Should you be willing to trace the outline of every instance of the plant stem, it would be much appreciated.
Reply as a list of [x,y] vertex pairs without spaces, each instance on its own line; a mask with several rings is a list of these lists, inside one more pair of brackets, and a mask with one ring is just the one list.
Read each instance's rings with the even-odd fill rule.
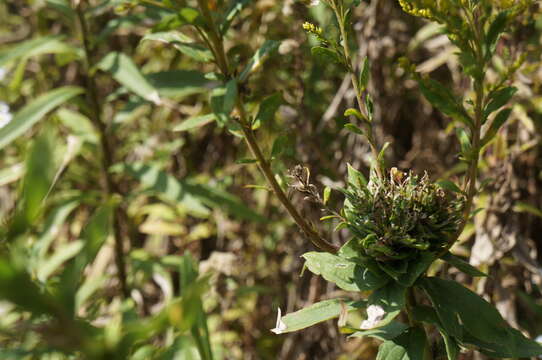
[[[347,67],[355,93],[359,110],[367,120],[365,122],[365,135],[370,146],[373,157],[376,163],[379,153],[374,139],[372,123],[368,120],[370,119],[362,99],[362,89],[360,89],[358,82],[354,64],[348,44],[348,33],[345,22],[344,9],[342,8],[342,4],[337,4],[334,0],[330,4],[335,14],[338,23],[342,41],[342,46]],[[377,173],[381,178],[382,174],[379,164],[376,164],[375,168],[376,168]]]
[[[239,115],[239,120],[244,136],[245,141],[251,152],[258,162],[258,166],[263,175],[273,190],[279,200],[296,223],[315,246],[325,252],[335,253],[339,250],[336,246],[326,241],[299,213],[287,196],[275,178],[269,162],[265,157],[257,141],[245,110],[242,94],[239,94],[237,99],[235,108]],[[222,37],[218,32],[215,24],[207,4],[206,0],[198,0],[198,4],[202,13],[209,27],[209,40],[212,45],[212,50],[216,57],[216,62],[221,72],[226,78],[230,78],[229,68],[225,51]]]
[[276,180],[274,175],[271,169],[269,161],[265,158],[258,144],[250,123],[248,121],[242,99],[238,99],[236,108],[240,116],[240,121],[245,140],[252,154],[258,161],[258,165],[262,173],[278,198],[288,212],[304,233],[308,236],[310,241],[318,248],[331,253],[335,253],[338,251],[337,247],[331,244],[321,237],[319,233],[302,217],[286,195],[281,187]]
[[467,195],[466,203],[463,213],[463,220],[457,234],[459,236],[468,222],[474,201],[474,198],[477,192],[476,186],[478,173],[478,167],[480,155],[481,141],[481,130],[483,119],[483,107],[485,103],[484,76],[485,63],[482,45],[482,24],[474,18],[474,14],[470,11],[467,11],[467,17],[471,16],[471,23],[475,37],[475,51],[479,69],[480,77],[473,79],[475,95],[474,118],[474,124],[471,129],[472,141],[472,153],[468,170],[467,175],[466,189],[464,189]]
[[[106,193],[110,197],[119,192],[117,185],[114,181],[109,171],[110,166],[114,163],[114,157],[113,148],[110,143],[107,134],[107,128],[101,116],[101,105],[98,99],[97,88],[94,77],[91,73],[92,63],[92,55],[91,51],[88,27],[82,6],[80,1],[76,6],[76,11],[79,23],[84,51],[85,75],[87,101],[90,109],[90,117],[93,124],[99,133],[99,143],[101,150],[100,162],[101,168],[101,173]],[[121,225],[122,211],[118,208],[116,208],[113,215],[113,226],[114,238],[115,260],[121,291],[124,297],[129,297],[129,293],[126,281],[126,267],[124,259],[124,250],[123,246]]]

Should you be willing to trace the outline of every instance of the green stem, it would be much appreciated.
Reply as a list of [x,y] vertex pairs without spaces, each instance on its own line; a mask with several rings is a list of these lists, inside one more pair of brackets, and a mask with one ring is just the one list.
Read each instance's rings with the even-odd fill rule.
[[[235,108],[239,115],[239,122],[241,126],[245,141],[251,152],[258,162],[258,166],[264,177],[271,187],[278,199],[296,223],[315,246],[320,249],[327,252],[335,253],[339,250],[336,246],[328,242],[303,218],[289,199],[276,179],[272,171],[269,161],[265,158],[254,134],[252,127],[245,110],[242,94],[239,94],[237,99]],[[230,78],[229,68],[224,48],[223,40],[217,30],[212,16],[205,0],[198,0],[198,4],[203,15],[209,27],[209,40],[213,45],[213,51],[216,55],[217,64],[221,72],[226,78]]]
[[[345,22],[344,9],[342,8],[342,4],[337,4],[334,0],[330,4],[333,10],[337,20],[342,40],[342,48],[343,48],[346,65],[351,78],[352,85],[354,89],[359,110],[367,120],[365,122],[365,136],[370,146],[375,162],[377,161],[379,153],[374,139],[372,123],[370,122],[367,110],[362,99],[362,89],[360,89],[357,79],[357,75],[355,69],[353,57],[352,58],[348,44],[348,33]],[[376,164],[375,168],[379,177],[382,177],[382,171],[379,164]]]
[[[94,77],[91,73],[92,63],[92,55],[88,27],[82,6],[80,1],[75,9],[77,14],[82,40],[84,52],[85,74],[85,83],[87,100],[89,107],[91,120],[99,134],[99,143],[101,150],[100,162],[101,168],[101,174],[106,192],[109,198],[119,192],[117,185],[114,181],[109,170],[114,161],[114,151],[107,135],[107,128],[101,116],[101,105],[98,96],[97,86]],[[117,208],[113,215],[113,223],[115,258],[115,262],[122,294],[125,298],[129,297],[129,293],[126,278],[126,267],[124,259],[124,251],[122,237],[121,223],[123,216],[121,208]]]
[[258,161],[258,165],[262,173],[273,190],[275,194],[290,215],[313,244],[318,248],[327,252],[334,253],[338,251],[337,247],[328,242],[302,217],[286,195],[281,187],[276,180],[271,168],[269,161],[265,158],[258,144],[250,123],[249,123],[244,109],[244,105],[241,98],[239,97],[236,108],[240,116],[240,122],[246,142],[252,154]]

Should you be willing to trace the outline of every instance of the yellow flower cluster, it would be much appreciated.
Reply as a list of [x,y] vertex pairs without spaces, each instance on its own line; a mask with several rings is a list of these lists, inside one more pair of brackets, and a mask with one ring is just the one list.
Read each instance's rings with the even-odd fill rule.
[[430,19],[432,18],[433,14],[430,8],[426,7],[420,7],[421,3],[420,5],[418,1],[413,2],[408,0],[399,0],[399,3],[403,10],[407,13],[414,16],[422,17]]
[[323,31],[322,28],[319,27],[311,23],[307,22],[306,22],[302,25],[304,30],[315,35],[320,36],[321,36]]

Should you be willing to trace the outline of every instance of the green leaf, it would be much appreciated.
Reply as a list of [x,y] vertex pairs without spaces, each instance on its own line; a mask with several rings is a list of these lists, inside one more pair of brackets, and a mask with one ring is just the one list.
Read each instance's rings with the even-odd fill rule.
[[220,26],[220,34],[225,35],[229,28],[232,22],[240,13],[245,6],[249,4],[249,0],[234,0],[229,8],[225,13],[222,22]]
[[176,126],[171,130],[181,132],[195,129],[211,123],[216,120],[215,114],[208,114],[204,115],[191,117],[185,120]]
[[486,132],[481,143],[483,147],[492,140],[509,117],[511,113],[512,109],[504,109],[498,113],[493,120],[490,127]]
[[280,106],[284,103],[283,99],[282,94],[277,92],[277,93],[267,97],[261,102],[257,115],[256,115],[254,123],[262,124],[272,120]]
[[236,79],[232,79],[226,83],[226,91],[224,96],[223,105],[223,110],[222,108],[223,113],[229,115],[233,110],[236,104],[238,93],[238,88]]
[[539,209],[529,204],[522,202],[516,202],[513,208],[513,211],[521,213],[526,212],[536,216],[542,218],[542,210]]
[[225,212],[241,219],[264,223],[266,219],[249,208],[240,199],[233,195],[214,186],[199,184],[189,179],[183,180],[179,180],[170,175],[166,172],[159,169],[156,165],[139,163],[133,164],[124,164],[116,166],[115,170],[125,172],[139,181],[147,189],[157,194],[174,203],[178,203],[197,215],[204,216],[209,213],[208,207],[221,209]]
[[326,205],[329,201],[331,193],[331,188],[327,186],[324,188],[323,195],[323,204]]
[[484,110],[484,120],[493,112],[497,110],[508,103],[509,101],[517,91],[517,88],[513,87],[505,87],[493,93],[490,97],[490,101]]
[[324,64],[330,63],[334,63],[343,64],[342,58],[341,57],[335,50],[325,47],[320,46],[316,46],[311,49],[311,53],[316,59],[318,61]]
[[386,325],[376,328],[368,330],[356,331],[348,337],[372,337],[382,341],[391,340],[402,334],[409,327],[401,322],[395,321],[391,321]]
[[54,272],[58,270],[61,265],[68,260],[74,257],[81,251],[84,246],[84,242],[80,240],[69,242],[69,243],[55,250],[55,251],[51,257],[44,261],[40,266],[37,273],[37,277],[41,282],[45,282]]
[[158,92],[161,96],[177,100],[181,99],[187,96],[208,92],[213,83],[207,79],[203,73],[197,71],[185,70],[172,70],[170,71],[166,71],[154,73],[146,74],[145,77],[148,81]]
[[365,105],[367,110],[368,116],[368,122],[372,122],[373,118],[374,109],[374,105],[372,97],[369,93],[366,93],[365,98]]
[[366,187],[367,185],[367,181],[363,174],[354,168],[349,164],[347,164],[348,182],[350,184],[362,189]]
[[215,116],[217,122],[221,127],[225,126],[228,122],[230,117],[230,112],[225,112],[224,104],[227,91],[226,87],[222,86],[216,88],[211,91],[210,96],[210,105],[213,112]]
[[81,236],[83,245],[81,250],[73,260],[66,267],[59,282],[59,298],[63,300],[65,307],[69,309],[74,315],[77,310],[76,305],[77,301],[83,301],[80,297],[85,294],[79,295],[79,299],[73,294],[77,294],[79,286],[84,280],[84,271],[87,265],[92,263],[95,259],[99,251],[106,241],[110,233],[114,207],[108,203],[99,207],[94,213],[82,231]]
[[[242,158],[244,159],[239,159],[235,162],[238,164],[253,164],[258,163],[258,160],[253,158]],[[264,187],[262,188],[266,189],[268,188]]]
[[302,256],[305,260],[305,266],[314,274],[323,276],[326,280],[334,283],[340,288],[347,291],[360,291],[375,290],[385,285],[389,280],[382,277],[378,277],[357,263],[329,253],[313,252],[309,252]]
[[363,92],[367,87],[369,81],[370,73],[370,65],[368,57],[365,57],[363,62],[363,66],[360,72],[359,77],[359,82],[358,82],[360,90],[361,91]]
[[250,74],[256,71],[271,54],[278,49],[280,45],[280,41],[266,40],[263,45],[259,48],[248,63],[239,76],[239,82],[243,82],[246,81]]
[[144,36],[141,41],[152,40],[161,42],[173,45],[179,51],[197,61],[204,62],[209,62],[214,60],[214,58],[211,51],[205,47],[196,43],[188,36],[178,31],[169,31],[167,32],[163,32],[151,33]]
[[64,37],[56,36],[48,36],[46,37],[41,37],[28,40],[21,42],[14,46],[1,51],[0,54],[0,67],[3,67],[7,64],[13,61],[18,60],[22,62],[31,57],[38,56],[44,54],[57,54],[64,53],[77,54],[77,49],[62,41]]
[[115,52],[110,52],[96,65],[100,70],[111,73],[112,77],[129,90],[146,100],[154,103],[159,106],[162,102],[157,89],[153,87],[140,71],[132,59],[123,53]]
[[33,282],[28,274],[23,270],[15,267],[13,262],[0,258],[0,299],[6,300],[25,310],[29,311],[36,315],[56,313],[57,309],[56,303],[52,297],[41,292],[37,285]]
[[344,125],[344,128],[350,132],[355,134],[358,135],[362,135],[364,134],[363,130],[354,124],[350,123],[348,123]]
[[458,257],[454,255],[449,252],[447,252],[441,259],[465,273],[471,276],[476,277],[485,277],[489,276],[486,273],[482,272],[468,263]]
[[7,167],[0,169],[0,187],[9,184],[18,180],[24,175],[25,169],[23,164],[21,163],[17,163]]
[[527,358],[536,357],[542,355],[542,344],[527,338],[519,331],[508,327],[507,332],[506,340],[497,342],[487,342],[479,339],[468,333],[464,335],[464,342],[475,346],[477,350],[486,355],[491,359],[498,358]]
[[358,110],[353,108],[349,108],[344,112],[344,116],[346,117],[350,116],[354,116],[359,119],[363,121],[368,121],[364,115]]
[[375,305],[381,307],[386,313],[382,320],[374,326],[375,328],[387,325],[400,314],[405,305],[405,298],[406,288],[395,282],[391,282],[386,285],[374,291],[368,299],[368,305]]
[[465,335],[464,342],[476,346],[478,351],[492,359],[497,358],[522,358],[539,357],[542,353],[542,346],[539,342],[528,339],[520,332],[518,330],[510,328],[508,331],[507,341],[503,342],[493,343],[485,342],[468,334]]
[[495,50],[500,34],[504,32],[506,28],[509,11],[501,11],[493,21],[490,26],[486,35],[485,41],[486,49],[486,60],[489,60],[493,54]]
[[436,326],[444,340],[447,356],[448,360],[456,360],[459,354],[460,349],[459,346],[454,338],[447,334],[440,321],[436,312],[432,307],[424,305],[416,305],[412,310],[412,315],[416,321],[423,322]]
[[460,127],[456,127],[456,136],[457,136],[460,143],[462,156],[463,155],[466,159],[469,159],[471,155],[472,149],[470,138],[468,134],[464,129]]
[[513,348],[514,344],[509,342],[509,334],[511,329],[495,308],[477,294],[457,283],[453,281],[431,277],[422,279],[421,285],[428,295],[433,304],[444,329],[449,334],[463,342],[466,331],[476,338],[485,342],[507,344]]
[[281,155],[286,151],[289,141],[289,139],[287,135],[280,135],[274,140],[271,152],[271,156],[273,157],[277,157]]
[[408,287],[412,286],[421,275],[426,272],[428,268],[431,264],[436,258],[436,254],[426,252],[422,252],[415,260],[411,260],[408,264],[408,268],[405,274],[399,276],[397,281],[402,285]]
[[399,336],[391,340],[385,341],[380,347],[376,360],[424,360],[424,352],[427,340],[423,329],[418,327],[409,328],[409,329]]
[[98,139],[98,133],[89,118],[82,114],[78,112],[65,108],[60,108],[56,113],[56,115],[63,125],[67,127],[71,133],[80,138],[86,141],[93,143],[97,143]]
[[50,111],[61,104],[82,93],[83,89],[76,87],[68,86],[64,87],[58,88],[40,96],[22,108],[5,127],[0,129],[0,149],[2,149],[18,137],[22,135]]
[[35,139],[30,150],[27,155],[25,176],[13,221],[10,225],[8,238],[12,239],[28,230],[40,214],[45,200],[48,195],[54,180],[56,165],[54,159],[54,150],[55,142],[50,133],[46,132]]
[[197,9],[189,7],[184,7],[179,11],[178,15],[181,20],[186,24],[196,25],[201,26],[205,26],[205,21]]
[[459,103],[454,94],[437,81],[430,79],[419,79],[418,82],[422,93],[427,100],[435,107],[441,111],[446,115],[467,125],[472,127],[472,121],[462,105]]
[[460,194],[463,194],[463,192],[459,187],[458,185],[453,182],[449,180],[439,180],[438,182],[437,180],[437,185],[446,190],[452,191],[452,192]]
[[67,218],[71,213],[79,204],[79,199],[75,198],[68,198],[68,199],[59,204],[47,217],[44,224],[43,229],[38,238],[35,244],[32,248],[32,255],[38,259],[36,262],[36,267],[39,267],[41,259],[45,258],[51,244],[58,236],[62,229],[62,226],[65,222]]
[[364,306],[364,302],[356,302],[344,299],[333,299],[319,302],[287,315],[281,318],[282,322],[286,325],[286,329],[281,333],[287,333],[297,331],[340,316],[342,310],[351,311]]

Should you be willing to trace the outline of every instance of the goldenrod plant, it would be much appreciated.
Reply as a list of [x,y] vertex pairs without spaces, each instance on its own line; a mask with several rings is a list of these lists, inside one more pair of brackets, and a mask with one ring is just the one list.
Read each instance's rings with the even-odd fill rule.
[[[491,146],[500,147],[517,99],[512,83],[529,57],[506,49],[507,32],[534,7],[533,1],[448,0],[376,1],[346,0],[48,0],[0,2],[0,359],[135,359],[263,359],[345,359],[412,360],[534,357],[542,354],[542,345],[530,339],[542,331],[535,315],[529,327],[520,321],[510,327],[478,285],[490,275],[486,268],[476,267],[456,255],[457,246],[473,228],[484,186],[484,157]],[[452,45],[463,74],[453,77],[469,88],[462,93],[436,75],[421,71],[416,64],[425,53],[402,53],[402,59],[365,56],[380,38],[392,48],[390,34],[371,33],[372,45],[365,46],[364,12],[385,7],[394,11],[394,32],[422,22]],[[382,113],[398,104],[409,117],[433,118],[417,108],[436,109],[447,123],[437,129],[448,147],[435,157],[456,171],[450,176],[435,172],[431,164],[404,167],[393,143],[411,134],[387,135]],[[409,87],[412,98],[393,98],[393,104],[379,103],[378,86]],[[525,281],[523,300],[541,295],[537,280]],[[514,203],[514,210],[541,216],[536,204]],[[542,33],[540,16],[528,43]],[[372,23],[389,21],[373,14]],[[413,38],[413,26],[401,38]],[[524,113],[520,120],[535,129]],[[528,307],[540,312],[536,299]],[[423,44],[427,33],[414,39]],[[540,111],[540,99],[531,106]]]
[[[349,130],[365,137],[373,150],[373,164],[368,181],[357,169],[349,168],[348,187],[341,190],[345,197],[343,210],[322,218],[326,220],[339,219],[338,229],[347,228],[352,237],[336,254],[310,252],[303,255],[306,269],[334,283],[343,290],[370,294],[363,303],[345,299],[326,300],[285,316],[279,313],[274,333],[280,334],[300,329],[339,316],[339,327],[351,337],[372,337],[383,340],[377,356],[378,360],[414,359],[425,360],[441,358],[458,359],[461,349],[474,349],[492,358],[530,357],[542,354],[542,346],[508,325],[493,305],[464,286],[454,281],[426,274],[432,263],[440,259],[473,277],[486,275],[450,253],[450,249],[477,210],[472,207],[479,188],[477,181],[480,154],[512,113],[508,105],[517,88],[508,85],[523,59],[508,59],[507,68],[496,82],[491,83],[486,78],[500,36],[521,12],[531,5],[529,1],[507,2],[456,0],[430,1],[398,0],[404,12],[440,23],[443,32],[458,49],[458,57],[464,73],[471,81],[471,92],[464,96],[458,95],[435,80],[416,73],[416,67],[403,57],[400,65],[416,79],[425,98],[453,122],[461,148],[460,160],[468,165],[462,186],[447,180],[434,184],[426,174],[420,175],[387,168],[384,163],[385,146],[379,151],[371,130],[374,122],[371,97],[366,91],[369,63],[355,57],[348,39],[350,19],[353,3],[341,0],[322,0],[335,15],[339,39],[329,39],[317,25],[306,23],[303,27],[321,43],[312,49],[313,55],[330,59],[339,63],[350,73],[359,108],[346,110],[360,124],[346,124]],[[367,318],[360,324],[347,324],[348,311],[366,307]],[[430,334],[436,329],[442,340],[437,341]],[[436,346],[439,341],[444,343],[443,347]]]

